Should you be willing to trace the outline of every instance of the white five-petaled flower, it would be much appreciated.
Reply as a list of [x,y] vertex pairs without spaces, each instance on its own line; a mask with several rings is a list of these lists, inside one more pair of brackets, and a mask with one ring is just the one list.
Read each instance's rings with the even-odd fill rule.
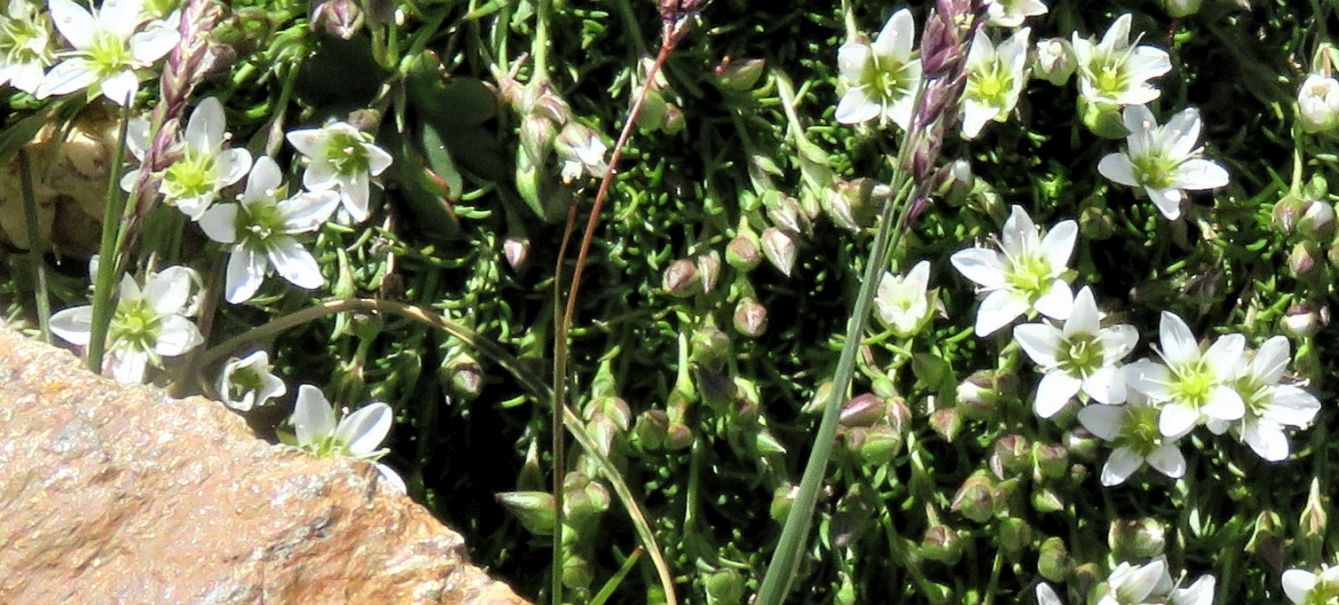
[[303,176],[304,186],[314,191],[333,190],[338,189],[340,200],[353,221],[361,222],[367,218],[369,211],[370,179],[383,173],[392,162],[392,157],[385,151],[375,145],[371,136],[344,122],[336,122],[322,128],[293,131],[287,134],[287,140],[309,161]]
[[1291,602],[1296,605],[1328,605],[1339,599],[1339,567],[1322,566],[1320,573],[1310,571],[1302,569],[1289,569],[1282,574],[1282,585],[1285,593]]
[[1024,314],[1033,311],[1054,319],[1065,319],[1069,317],[1073,303],[1073,293],[1063,277],[1074,248],[1078,225],[1072,220],[1062,221],[1044,235],[1020,206],[1015,205],[1003,228],[999,242],[1000,252],[984,248],[969,248],[953,254],[950,261],[964,276],[980,285],[986,293],[977,314],[975,330],[979,336],[989,335]]
[[1222,335],[1204,352],[1186,324],[1178,315],[1163,311],[1160,324],[1160,353],[1163,363],[1143,359],[1128,366],[1130,386],[1161,405],[1158,427],[1163,436],[1176,438],[1184,435],[1202,423],[1211,422],[1210,430],[1221,434],[1231,422],[1241,419],[1246,411],[1243,399],[1232,386],[1244,360],[1245,337],[1240,334]]
[[848,41],[839,50],[839,69],[849,85],[838,104],[835,116],[838,122],[846,124],[859,124],[878,118],[882,126],[890,120],[905,130],[910,125],[913,107],[922,76],[922,65],[920,59],[912,59],[915,30],[914,18],[908,10],[902,9],[893,14],[872,44],[864,41]]
[[1123,185],[1134,187],[1137,191],[1148,195],[1167,219],[1172,220],[1178,219],[1185,190],[1205,190],[1225,186],[1229,181],[1228,173],[1221,165],[1201,157],[1202,148],[1197,147],[1202,122],[1195,108],[1185,109],[1171,118],[1167,124],[1159,126],[1150,110],[1141,104],[1125,108],[1123,115],[1124,126],[1129,132],[1126,152],[1109,154],[1099,162],[1099,172],[1110,180]]
[[[148,278],[143,290],[129,274],[122,277],[115,309],[109,324],[102,371],[122,384],[138,384],[143,382],[148,365],[161,366],[161,357],[179,356],[204,342],[197,328],[185,315],[191,303],[191,291],[198,279],[193,270],[182,267],[170,267]],[[60,311],[50,318],[50,328],[53,333],[74,345],[87,346],[91,340],[92,326],[92,306],[79,306]]]
[[1077,62],[1081,100],[1091,104],[1108,107],[1145,104],[1159,98],[1160,92],[1148,82],[1165,74],[1172,69],[1168,52],[1149,46],[1131,45],[1129,39],[1132,16],[1127,13],[1116,19],[1099,43],[1074,33],[1071,41]]
[[[1241,365],[1233,385],[1247,408],[1238,428],[1241,438],[1262,458],[1269,461],[1281,461],[1289,455],[1289,443],[1283,428],[1287,426],[1305,428],[1310,425],[1321,406],[1316,398],[1298,386],[1279,383],[1290,360],[1290,348],[1286,336],[1274,336],[1264,343],[1247,364]],[[1220,432],[1224,428],[1221,421],[1213,421],[1210,428]]]
[[405,484],[396,472],[377,460],[386,453],[386,449],[377,449],[390,430],[394,415],[387,403],[373,402],[350,414],[346,413],[337,423],[333,407],[319,389],[310,385],[300,385],[291,422],[294,427],[298,446],[321,457],[346,456],[373,461],[379,473],[394,492],[406,493]]
[[239,359],[235,358],[229,360],[222,371],[217,388],[219,395],[230,408],[243,412],[251,410],[254,406],[265,406],[270,399],[284,395],[287,391],[283,380],[272,374],[267,351],[259,350]]
[[1101,597],[1097,605],[1143,605],[1151,597],[1165,595],[1172,589],[1173,583],[1164,558],[1160,556],[1143,565],[1134,566],[1127,562],[1123,562],[1113,569],[1104,583],[1106,590],[1100,592]]
[[978,29],[966,61],[967,81],[963,96],[963,108],[962,131],[965,139],[974,139],[986,123],[992,120],[1004,121],[1016,105],[1027,79],[1026,74],[1030,28],[1022,28],[996,47],[984,31]]
[[[222,148],[229,138],[222,104],[214,97],[201,102],[189,120],[183,138],[175,146],[176,159],[162,172],[160,190],[167,204],[175,206],[193,220],[198,220],[224,189],[240,181],[250,169],[252,161],[250,153],[244,148]],[[142,119],[136,121],[128,133],[128,146],[134,155],[142,161],[148,145],[148,122]],[[140,176],[140,168],[126,174],[120,184],[128,192]]]
[[930,266],[927,261],[920,261],[904,276],[898,276],[886,271],[880,282],[874,302],[878,318],[899,337],[906,338],[916,334],[930,316],[930,302],[927,292]]
[[991,0],[987,6],[988,25],[1010,28],[1020,27],[1027,17],[1045,15],[1048,11],[1046,4],[1041,0]]
[[40,98],[67,94],[97,85],[104,96],[116,104],[126,105],[132,102],[139,85],[137,70],[145,68],[168,54],[180,39],[176,28],[157,23],[149,23],[141,30],[141,0],[106,0],[97,11],[91,12],[71,0],[50,0],[49,4],[53,23],[74,50],[61,54],[64,60],[47,73],[34,95]]
[[561,176],[564,183],[571,183],[581,177],[583,173],[591,177],[598,178],[603,176],[607,168],[605,157],[607,147],[598,134],[593,129],[573,121],[569,121],[560,132],[556,140],[555,148],[562,163]]
[[34,93],[43,80],[46,68],[53,63],[55,58],[51,42],[50,17],[43,11],[39,12],[30,0],[10,0],[5,14],[0,14],[0,86],[8,84],[24,92]]
[[262,156],[255,163],[239,203],[217,204],[205,211],[198,223],[213,241],[233,245],[226,272],[226,299],[232,303],[244,302],[254,295],[272,268],[294,285],[309,289],[321,286],[325,281],[314,258],[292,235],[316,230],[337,209],[340,199],[334,191],[303,192],[286,200],[277,200],[278,191],[282,185],[282,176],[276,163],[267,156]]
[[[1078,420],[1086,430],[1115,447],[1102,468],[1100,479],[1103,485],[1109,487],[1122,484],[1146,463],[1170,478],[1177,479],[1184,474],[1186,466],[1185,458],[1175,444],[1177,437],[1167,437],[1160,433],[1158,426],[1159,410],[1137,391],[1129,390],[1124,405],[1095,404],[1083,407],[1078,411]],[[1126,380],[1131,380],[1127,373]]]
[[1339,124],[1339,80],[1317,74],[1309,74],[1299,89],[1298,98],[1298,109],[1303,129],[1309,133],[1313,133],[1331,130]]
[[1126,387],[1123,374],[1116,364],[1131,352],[1138,339],[1138,333],[1132,325],[1121,324],[1105,328],[1100,327],[1100,316],[1091,290],[1085,286],[1075,297],[1072,312],[1060,330],[1048,323],[1032,323],[1019,325],[1014,328],[1015,339],[1044,374],[1037,389],[1034,410],[1039,417],[1049,418],[1062,409],[1080,391],[1099,403],[1118,404],[1126,400]]

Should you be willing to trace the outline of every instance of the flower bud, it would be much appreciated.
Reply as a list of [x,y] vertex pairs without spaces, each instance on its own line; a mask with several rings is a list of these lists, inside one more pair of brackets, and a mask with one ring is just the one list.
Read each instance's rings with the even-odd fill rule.
[[1306,503],[1299,518],[1299,529],[1304,537],[1313,538],[1323,536],[1327,528],[1328,518],[1326,503],[1320,491],[1318,478],[1313,478]]
[[990,465],[998,477],[1003,479],[1009,476],[1020,474],[1031,467],[1031,452],[1027,439],[1019,435],[1010,434],[999,437],[995,442],[990,461]]
[[866,466],[871,467],[881,466],[890,463],[900,450],[903,444],[903,437],[901,433],[886,425],[876,425],[867,429],[864,441],[860,447],[860,453],[862,460]]
[[1331,130],[1339,123],[1339,80],[1316,74],[1310,74],[1299,89],[1298,100],[1299,117],[1304,130],[1309,133],[1314,133]]
[[545,492],[530,491],[528,492],[506,492],[498,493],[496,497],[500,504],[519,519],[522,524],[529,531],[537,535],[551,535],[556,524],[556,513],[555,500],[552,494]]
[[1062,511],[1065,507],[1065,502],[1054,489],[1048,486],[1034,486],[1032,493],[1031,503],[1034,509],[1042,513],[1047,514]]
[[1086,563],[1072,568],[1072,584],[1076,585],[1080,594],[1086,594],[1100,581],[1101,577],[1099,569],[1095,563]]
[[959,410],[967,417],[973,419],[988,419],[995,413],[995,404],[998,399],[991,371],[979,370],[972,373],[968,378],[958,385],[956,392]]
[[610,496],[607,489],[598,480],[593,480],[582,473],[570,472],[564,479],[564,508],[567,515],[576,518],[597,516],[607,511],[610,504]]
[[1032,545],[1033,531],[1031,525],[1021,518],[1008,518],[1001,521],[998,534],[1000,545],[1005,555],[1011,559],[1016,560],[1030,549]]
[[765,332],[767,325],[767,308],[751,297],[745,297],[740,299],[736,305],[733,317],[733,326],[738,333],[749,338],[757,338]]
[[693,362],[713,372],[718,372],[729,358],[731,354],[731,342],[728,336],[720,329],[712,325],[704,325],[696,330],[691,339],[690,357]]
[[781,229],[794,233],[799,233],[805,231],[809,225],[808,217],[804,214],[799,202],[794,197],[783,195],[776,191],[770,191],[763,195],[767,215],[772,224]]
[[958,531],[948,526],[940,524],[927,528],[921,543],[921,554],[927,559],[949,565],[955,565],[960,559],[963,552],[963,541]]
[[344,40],[351,40],[362,27],[364,19],[363,13],[356,2],[352,0],[318,0],[312,6],[310,21],[312,32],[319,28],[323,29],[329,34]]
[[762,253],[760,249],[758,237],[750,230],[742,230],[739,234],[734,237],[727,246],[725,258],[728,264],[739,271],[748,272],[754,269],[762,261]]
[[727,59],[715,68],[716,83],[718,87],[727,92],[746,92],[752,90],[760,79],[765,67],[765,61],[761,59],[747,59],[739,61],[732,61]]
[[1064,433],[1064,446],[1071,454],[1073,459],[1085,462],[1092,462],[1096,460],[1098,451],[1098,440],[1090,433],[1080,428]]
[[530,245],[529,238],[524,235],[510,234],[504,238],[503,247],[504,257],[514,272],[520,272],[525,266],[528,259],[528,252]]
[[709,605],[738,605],[744,601],[745,586],[743,579],[738,572],[732,569],[721,569],[706,576],[704,583],[707,595],[707,601]]
[[841,409],[839,421],[842,427],[868,427],[885,418],[885,403],[872,393],[864,393],[846,402]]
[[825,199],[829,215],[838,225],[853,231],[872,224],[877,215],[878,206],[873,199],[877,183],[871,179],[859,178],[849,181],[837,181],[835,190],[831,190]]
[[532,165],[539,166],[545,165],[552,150],[553,143],[556,136],[556,129],[552,121],[541,114],[531,113],[523,118],[520,129],[520,137],[521,145]]
[[1180,18],[1190,16],[1199,12],[1201,4],[1201,0],[1161,0],[1169,15],[1175,18]]
[[666,118],[662,129],[665,134],[673,135],[682,131],[686,125],[686,119],[684,113],[678,105],[670,103],[666,103]]
[[762,233],[762,247],[766,257],[776,269],[789,278],[797,255],[797,244],[794,237],[789,233],[771,226]]
[[778,523],[784,523],[799,492],[798,486],[783,486],[778,487],[774,492],[773,498],[769,507],[769,513],[771,518]]
[[665,441],[665,445],[668,449],[675,450],[684,448],[692,443],[693,437],[692,431],[685,425],[679,422],[671,422],[669,426]]
[[594,575],[589,562],[579,555],[568,553],[563,563],[561,577],[563,585],[568,588],[578,590],[588,588],[593,581]]
[[1315,308],[1309,303],[1302,303],[1290,306],[1281,321],[1282,330],[1287,334],[1295,338],[1300,338],[1313,336],[1323,324],[1322,319],[1322,314],[1317,312]]
[[1060,583],[1064,582],[1073,566],[1065,543],[1060,537],[1050,537],[1043,541],[1039,549],[1038,564],[1038,574],[1050,581]]
[[1135,520],[1117,520],[1112,522],[1108,536],[1108,545],[1118,559],[1149,559],[1161,554],[1165,547],[1165,529],[1160,522],[1152,518],[1144,518]]
[[720,274],[721,264],[719,254],[714,251],[707,252],[709,253],[699,254],[696,258],[697,270],[703,294],[710,294],[716,285]]
[[1068,39],[1061,37],[1038,40],[1032,58],[1032,74],[1034,78],[1043,79],[1056,86],[1064,86],[1077,68],[1077,60],[1071,43]]
[[459,354],[446,364],[445,370],[448,380],[451,394],[464,401],[471,401],[480,395],[484,387],[484,374],[480,365],[470,356],[466,354]]
[[1116,232],[1116,221],[1110,209],[1104,206],[1093,205],[1084,208],[1080,213],[1079,222],[1081,234],[1086,238],[1092,240],[1102,240],[1110,238]]
[[679,259],[670,264],[663,273],[662,282],[662,289],[673,296],[683,298],[690,297],[697,293],[700,282],[696,264],[686,259]]
[[1275,228],[1284,235],[1292,233],[1300,219],[1306,200],[1294,194],[1288,194],[1279,199],[1274,206],[1272,214]]
[[1032,454],[1037,474],[1048,479],[1059,479],[1067,474],[1070,468],[1068,450],[1063,446],[1056,444],[1047,444],[1039,443],[1034,445]]
[[769,456],[778,456],[786,454],[787,451],[783,444],[769,431],[765,429],[760,429],[755,435],[755,446],[760,453]]
[[1336,214],[1332,205],[1324,200],[1310,200],[1304,206],[1303,213],[1297,224],[1298,231],[1305,237],[1313,241],[1326,244],[1334,235]]
[[1089,130],[1098,136],[1109,139],[1123,139],[1129,134],[1124,126],[1120,106],[1112,104],[1087,101],[1086,97],[1080,96],[1079,104],[1082,121]]
[[603,416],[610,419],[620,430],[627,431],[632,421],[631,411],[626,401],[620,397],[611,395],[593,398],[585,407],[583,414],[587,420],[592,420],[598,416]]
[[994,516],[995,509],[995,498],[997,489],[986,475],[978,473],[969,477],[961,486],[955,495],[951,504],[951,510],[979,523],[984,523]]
[[963,423],[959,411],[955,408],[946,408],[935,410],[930,417],[930,424],[932,429],[946,441],[951,443],[962,428]]
[[1288,267],[1291,274],[1297,278],[1301,278],[1311,273],[1316,267],[1320,252],[1315,244],[1309,241],[1303,241],[1294,245],[1288,257]]
[[634,435],[643,449],[651,451],[655,451],[665,447],[669,429],[669,417],[663,410],[649,410],[639,416],[634,429]]

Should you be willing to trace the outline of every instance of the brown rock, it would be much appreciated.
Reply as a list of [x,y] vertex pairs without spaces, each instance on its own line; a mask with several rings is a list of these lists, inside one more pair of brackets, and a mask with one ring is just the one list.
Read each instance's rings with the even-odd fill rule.
[[87,371],[66,351],[29,341],[0,325],[0,603],[302,603],[452,603],[490,605],[525,603],[508,588],[467,563],[462,538],[408,498],[384,490],[373,467],[362,461],[319,459],[293,448],[268,444],[255,438],[240,419],[218,403],[201,398],[174,400],[152,387],[120,387]]

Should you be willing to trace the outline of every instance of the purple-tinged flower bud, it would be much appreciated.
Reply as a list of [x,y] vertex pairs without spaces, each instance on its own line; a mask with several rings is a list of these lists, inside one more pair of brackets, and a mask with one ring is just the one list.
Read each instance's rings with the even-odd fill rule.
[[524,116],[520,129],[520,137],[521,145],[531,163],[537,166],[545,165],[551,152],[556,135],[556,128],[550,119],[539,113],[532,113]]
[[498,493],[496,497],[500,504],[511,513],[516,516],[527,530],[537,535],[551,535],[556,524],[556,511],[555,500],[552,494],[546,492],[528,491],[526,492],[506,492]]
[[1272,214],[1275,228],[1283,234],[1289,234],[1293,232],[1301,218],[1306,201],[1297,195],[1291,193],[1284,196],[1275,204]]
[[1306,503],[1299,518],[1299,528],[1303,536],[1309,538],[1315,538],[1323,536],[1328,525],[1327,504],[1321,494],[1318,478],[1313,478]]
[[1064,447],[1072,454],[1072,458],[1084,462],[1092,462],[1096,460],[1098,449],[1098,441],[1092,434],[1081,428],[1077,428],[1064,434]]
[[733,61],[728,58],[714,69],[717,86],[727,92],[746,92],[752,90],[757,84],[765,68],[765,59],[747,59],[739,61]]
[[925,532],[921,544],[921,554],[927,559],[948,565],[955,565],[960,559],[963,552],[963,541],[958,531],[948,526],[940,524],[929,527]]
[[1289,307],[1281,321],[1281,327],[1286,334],[1295,338],[1301,338],[1313,336],[1326,323],[1325,316],[1329,314],[1325,312],[1318,312],[1310,303],[1300,303]]
[[1133,520],[1116,520],[1112,522],[1108,536],[1109,546],[1118,559],[1149,559],[1162,553],[1166,545],[1165,528],[1159,521],[1153,518],[1144,518]]
[[1038,477],[1050,479],[1058,479],[1067,475],[1070,467],[1068,450],[1063,446],[1056,444],[1039,443],[1034,445],[1032,454]]
[[769,508],[770,517],[777,523],[784,523],[789,514],[793,504],[799,493],[799,486],[786,486],[784,485],[777,488],[774,492]]
[[616,396],[603,396],[592,399],[587,405],[584,411],[587,419],[592,419],[597,415],[602,415],[610,419],[620,430],[625,431],[632,425],[632,415],[629,407],[625,400]]
[[952,501],[950,509],[954,512],[962,515],[966,518],[979,523],[983,523],[994,517],[996,502],[997,488],[986,475],[979,472],[967,478],[956,493]]
[[329,34],[344,40],[350,40],[356,35],[363,25],[363,12],[353,0],[319,0],[313,3],[309,20],[312,31],[323,29]]
[[999,437],[995,442],[991,456],[990,465],[998,477],[1002,479],[1023,473],[1031,467],[1031,452],[1029,444],[1026,438],[1019,435],[1010,434]]
[[721,264],[719,254],[714,251],[707,252],[709,253],[700,254],[696,257],[697,269],[702,289],[703,294],[710,294],[716,285],[720,274]]
[[1066,544],[1062,538],[1052,536],[1044,540],[1040,546],[1037,565],[1039,574],[1051,582],[1064,583],[1074,565],[1069,555]]
[[763,258],[758,236],[750,230],[743,230],[734,237],[727,246],[725,258],[728,264],[739,271],[748,272],[756,268]]
[[684,424],[677,422],[671,422],[669,426],[665,441],[665,445],[668,449],[675,450],[682,449],[688,446],[692,443],[693,437],[692,431]]
[[864,440],[860,447],[860,455],[863,462],[867,467],[876,467],[889,464],[902,448],[904,439],[902,434],[886,424],[880,424],[867,429]]
[[607,489],[598,481],[578,472],[570,472],[564,479],[564,510],[568,516],[577,518],[597,516],[607,511],[611,500]]
[[794,233],[804,232],[809,226],[808,218],[803,211],[799,201],[794,197],[783,195],[778,192],[769,192],[763,196],[767,218],[778,228]]
[[932,429],[946,441],[951,443],[962,428],[963,422],[959,411],[955,408],[946,408],[935,410],[930,416],[930,424]]
[[1019,518],[1006,518],[1000,522],[998,535],[1001,548],[1005,555],[1012,560],[1016,560],[1031,549],[1033,540],[1033,529],[1027,521]]
[[463,401],[471,401],[480,395],[484,387],[484,380],[485,376],[482,367],[470,355],[460,354],[448,362],[444,368],[449,384],[451,393]]
[[633,433],[638,444],[647,451],[656,451],[664,448],[668,435],[670,422],[667,414],[661,410],[650,410],[640,415],[635,425]]
[[681,298],[691,297],[698,292],[700,282],[697,268],[695,263],[687,259],[679,259],[670,264],[663,273],[662,282],[662,287],[664,291],[673,296]]
[[840,425],[847,427],[867,427],[885,419],[885,413],[886,407],[883,401],[872,393],[865,393],[855,397],[844,404],[840,413]]
[[1064,509],[1065,503],[1058,493],[1052,488],[1048,486],[1034,486],[1032,493],[1032,498],[1031,502],[1034,509],[1044,514],[1048,514],[1058,512]]
[[691,361],[713,372],[719,372],[731,355],[731,342],[729,337],[721,330],[713,325],[704,325],[695,331],[690,339]]
[[1304,205],[1303,213],[1297,224],[1298,233],[1311,240],[1320,243],[1327,243],[1334,236],[1336,215],[1334,208],[1329,202],[1322,200],[1311,200]]
[[994,415],[996,403],[999,395],[995,388],[992,372],[985,370],[979,370],[972,373],[968,378],[958,385],[956,392],[958,407],[966,417],[973,419],[988,419]]
[[1288,257],[1288,267],[1291,274],[1297,278],[1301,278],[1311,273],[1317,266],[1317,262],[1320,252],[1312,241],[1303,241],[1294,245]]
[[791,233],[771,226],[762,233],[762,246],[764,254],[776,269],[786,276],[789,277],[794,266],[797,254],[797,242]]
[[749,338],[757,338],[765,332],[767,325],[767,308],[751,297],[744,297],[736,305],[733,317],[733,326],[738,333]]
[[522,234],[509,234],[504,238],[503,247],[504,255],[508,264],[514,272],[520,272],[526,265],[530,245],[530,241],[528,237]]

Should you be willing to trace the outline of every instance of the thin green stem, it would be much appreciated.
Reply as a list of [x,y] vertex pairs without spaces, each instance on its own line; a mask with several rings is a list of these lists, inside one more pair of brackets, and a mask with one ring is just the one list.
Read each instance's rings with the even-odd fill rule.
[[44,341],[48,343],[52,341],[50,329],[50,311],[49,294],[45,261],[46,242],[38,229],[37,208],[31,174],[30,160],[25,149],[19,149],[18,156],[25,217],[25,225],[29,249],[27,255],[36,284],[34,294],[40,332]]
[[110,167],[99,250],[100,260],[95,278],[90,335],[87,361],[91,371],[100,374],[112,312],[112,291],[115,286],[119,255],[118,245],[124,236],[124,222],[120,220],[125,210],[125,198],[121,194],[119,183],[123,166],[130,115],[130,98],[123,108],[117,142]]

